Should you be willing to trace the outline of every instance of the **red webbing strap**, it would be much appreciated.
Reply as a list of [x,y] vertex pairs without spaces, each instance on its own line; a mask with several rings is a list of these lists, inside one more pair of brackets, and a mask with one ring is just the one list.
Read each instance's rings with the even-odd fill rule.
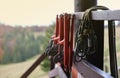
[[73,54],[73,37],[74,33],[73,35],[74,29],[74,17],[76,16],[72,15],[71,14],[70,25],[70,37],[69,46],[70,44],[69,49],[69,70],[71,71],[72,62]]
[[62,49],[64,41],[64,26],[63,15],[61,14],[59,18],[59,37],[58,44],[59,44],[58,48],[58,52],[62,54]]
[[55,37],[57,37],[59,33],[58,34],[59,30],[59,19],[57,14],[56,18],[56,22],[55,33]]
[[64,23],[63,19],[63,15],[61,13],[59,21],[59,42],[63,40],[64,36],[64,28],[63,25],[64,27],[63,23],[64,25],[63,21]]
[[58,43],[59,35],[59,18],[57,14],[56,19],[56,23],[55,30],[55,34],[53,38],[54,42],[54,44],[57,44]]
[[[67,70],[71,71],[72,62],[73,50],[73,37],[74,23],[74,15],[72,15],[65,13],[66,14],[61,14],[59,17],[57,14],[56,21],[56,26],[55,35],[53,39],[55,40],[53,41],[57,43],[55,44],[59,44],[63,46],[64,53],[64,57],[62,58],[64,58],[63,62],[64,60],[64,66],[65,70],[64,68],[65,72],[67,68]],[[59,45],[58,52],[60,52],[60,48],[61,49]]]
[[68,67],[69,53],[69,37],[70,23],[70,15],[69,14],[65,14],[64,17],[64,66],[67,67]]
[[58,43],[63,40],[64,36],[64,32],[63,29],[64,31],[63,26],[63,15],[62,14],[58,17],[57,15],[56,24],[56,36],[54,38],[54,42],[55,40],[56,44],[60,44]]

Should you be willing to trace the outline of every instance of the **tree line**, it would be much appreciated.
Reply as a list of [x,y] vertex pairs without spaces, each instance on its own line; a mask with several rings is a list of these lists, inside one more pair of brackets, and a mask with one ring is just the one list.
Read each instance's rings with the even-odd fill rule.
[[2,46],[2,47],[4,51],[2,61],[0,63],[3,64],[13,63],[20,62],[24,61],[36,55],[41,53],[43,50],[45,46],[46,41],[44,40],[46,40],[46,36],[44,35],[40,35],[40,34],[36,36],[36,33],[33,31],[27,31],[24,29],[22,29],[22,30],[16,27],[14,30],[15,31],[10,32],[6,32],[3,37],[4,41],[3,45]]

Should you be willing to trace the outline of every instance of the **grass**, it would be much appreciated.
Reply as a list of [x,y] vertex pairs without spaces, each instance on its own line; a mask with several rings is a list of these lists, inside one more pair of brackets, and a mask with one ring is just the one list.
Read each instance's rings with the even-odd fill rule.
[[[20,78],[21,75],[31,66],[38,57],[39,56],[37,56],[33,58],[24,62],[11,64],[4,65],[0,65],[0,78]],[[42,71],[39,65],[30,75],[28,78],[48,78],[47,73]]]

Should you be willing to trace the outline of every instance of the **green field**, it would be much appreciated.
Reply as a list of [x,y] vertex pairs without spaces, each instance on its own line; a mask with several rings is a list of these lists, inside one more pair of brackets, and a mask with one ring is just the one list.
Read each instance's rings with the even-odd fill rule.
[[[33,58],[24,62],[11,64],[4,65],[0,65],[0,78],[20,78],[21,75],[31,66],[38,57],[39,56],[37,56]],[[30,75],[28,78],[48,78],[48,77],[47,73],[43,72],[40,67],[39,65]]]

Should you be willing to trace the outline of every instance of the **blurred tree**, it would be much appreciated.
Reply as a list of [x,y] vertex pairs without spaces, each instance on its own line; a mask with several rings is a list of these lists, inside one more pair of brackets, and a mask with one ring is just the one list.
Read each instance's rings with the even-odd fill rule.
[[5,42],[3,47],[4,49],[4,54],[3,58],[2,63],[9,63],[20,62],[25,61],[25,60],[30,58],[38,54],[42,51],[43,51],[43,48],[40,47],[44,47],[45,41],[44,42],[45,38],[43,35],[39,35],[36,39],[35,36],[35,35],[33,31],[29,31],[29,32],[23,29],[15,28],[15,30],[10,33],[9,32],[4,35],[4,42]]
[[[55,24],[53,24],[49,26],[46,32],[46,36],[44,40],[45,43],[43,47],[44,49],[45,51],[45,49],[49,43],[49,41],[54,32],[54,30]],[[42,62],[41,67],[43,71],[48,71],[50,68],[50,60],[47,58]],[[43,52],[44,52],[44,51],[43,50]]]

